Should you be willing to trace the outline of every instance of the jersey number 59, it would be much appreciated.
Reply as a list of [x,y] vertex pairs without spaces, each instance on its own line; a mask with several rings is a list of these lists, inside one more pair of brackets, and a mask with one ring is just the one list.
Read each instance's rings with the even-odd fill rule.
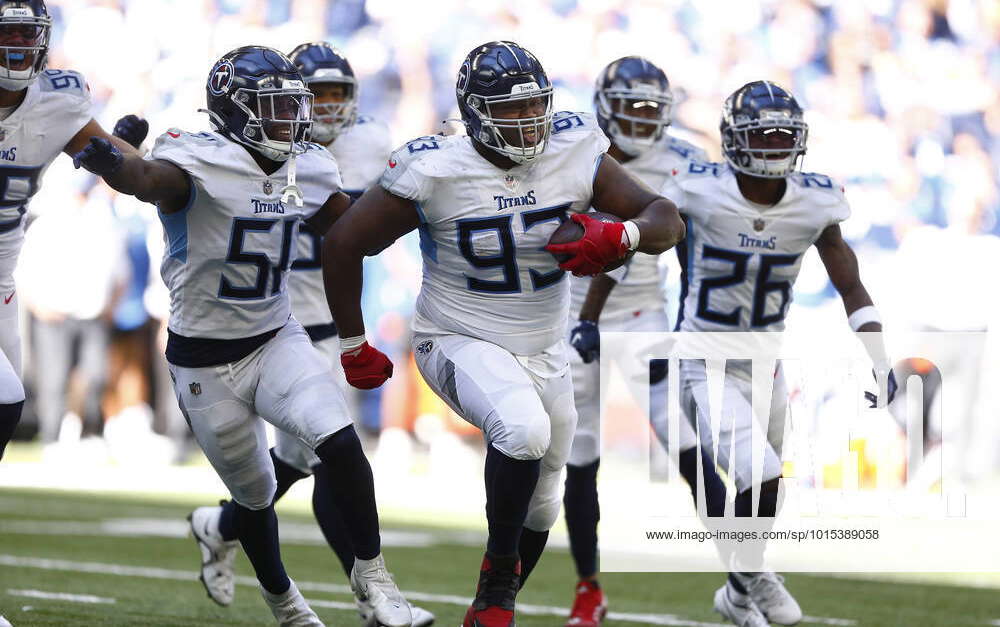
[[[258,299],[279,294],[282,289],[282,276],[290,267],[291,249],[297,218],[280,220],[260,218],[234,218],[226,261],[230,264],[246,264],[255,265],[257,269],[256,277],[250,286],[235,286],[225,274],[220,278],[219,297],[223,299],[248,300]],[[279,261],[276,265],[272,265],[268,252],[244,250],[247,233],[270,233],[278,222],[283,223],[280,235],[280,249],[277,256]],[[267,238],[269,244],[279,244],[276,233]]]

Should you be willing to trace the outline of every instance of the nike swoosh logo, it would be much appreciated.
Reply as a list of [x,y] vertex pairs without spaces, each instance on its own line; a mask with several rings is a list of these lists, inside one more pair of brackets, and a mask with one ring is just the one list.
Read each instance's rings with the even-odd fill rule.
[[13,292],[8,296],[4,298],[4,303],[5,305],[10,303],[16,293],[16,290]]

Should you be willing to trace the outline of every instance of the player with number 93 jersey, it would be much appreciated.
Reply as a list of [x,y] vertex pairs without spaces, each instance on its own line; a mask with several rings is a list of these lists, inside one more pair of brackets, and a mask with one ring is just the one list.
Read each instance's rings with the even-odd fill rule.
[[[452,409],[483,431],[486,441],[487,516],[490,532],[475,599],[466,614],[463,627],[512,627],[516,593],[539,559],[560,504],[558,482],[568,454],[576,419],[564,335],[570,295],[564,271],[593,275],[633,250],[656,255],[679,241],[683,229],[674,205],[631,177],[606,153],[609,142],[590,114],[552,111],[552,87],[537,58],[516,43],[496,40],[470,51],[458,74],[456,93],[467,135],[420,137],[392,153],[379,185],[366,192],[337,223],[324,240],[326,292],[342,336],[343,362],[349,383],[379,386],[392,372],[387,358],[366,343],[360,308],[362,258],[416,228],[420,235],[424,278],[416,306],[413,344],[416,363],[426,382]],[[562,245],[546,244],[558,225],[569,218],[584,226],[580,240]],[[585,216],[590,205],[628,221],[607,224]],[[570,255],[559,264],[549,251]]]

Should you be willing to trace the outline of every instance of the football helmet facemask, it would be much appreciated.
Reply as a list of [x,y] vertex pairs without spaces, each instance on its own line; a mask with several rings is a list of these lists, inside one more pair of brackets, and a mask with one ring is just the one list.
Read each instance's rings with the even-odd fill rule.
[[808,126],[803,119],[802,109],[792,94],[785,89],[769,81],[755,81],[742,86],[727,98],[724,104],[720,126],[723,153],[728,163],[736,170],[748,175],[765,178],[785,178],[800,167],[800,159],[806,152]]
[[43,0],[0,0],[0,88],[10,91],[19,91],[29,86],[46,66],[48,49],[52,23]]
[[642,57],[630,56],[616,60],[604,68],[595,83],[594,104],[599,125],[616,146],[629,156],[636,157],[648,150],[662,138],[665,127],[671,123],[674,100],[667,77],[661,69]]
[[[313,108],[313,121],[311,136],[314,141],[324,145],[330,144],[346,129],[356,122],[358,111],[358,86],[353,69],[341,51],[324,42],[316,42],[303,44],[295,48],[289,56],[293,64],[299,69],[307,85],[316,97]],[[340,86],[339,102],[323,102],[324,94],[316,92],[324,86]]]
[[303,153],[311,125],[313,94],[307,89],[301,74],[287,57],[277,50],[260,46],[245,46],[229,52],[216,62],[208,76],[207,85],[207,112],[219,132],[274,161],[284,161],[293,155]]
[[460,114],[468,134],[473,140],[518,164],[527,163],[541,155],[548,141],[553,117],[552,86],[536,56],[512,41],[495,41],[481,45],[469,53],[459,71],[456,90]]

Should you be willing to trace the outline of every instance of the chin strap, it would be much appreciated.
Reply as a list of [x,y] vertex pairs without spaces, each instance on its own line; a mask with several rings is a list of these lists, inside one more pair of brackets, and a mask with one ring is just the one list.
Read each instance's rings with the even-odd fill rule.
[[287,174],[287,185],[282,189],[281,196],[281,202],[287,202],[292,199],[297,207],[302,207],[304,203],[301,191],[296,183],[296,155],[293,153],[289,158]]

